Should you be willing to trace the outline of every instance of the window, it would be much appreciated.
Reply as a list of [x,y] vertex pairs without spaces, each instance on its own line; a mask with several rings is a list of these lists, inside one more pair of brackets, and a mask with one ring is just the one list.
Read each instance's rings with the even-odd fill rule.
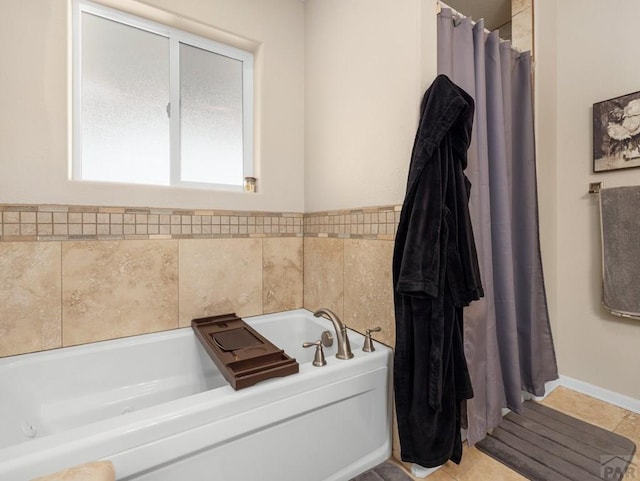
[[253,175],[253,57],[251,53],[92,3],[77,0],[74,6],[73,179],[126,183],[242,189],[244,177]]

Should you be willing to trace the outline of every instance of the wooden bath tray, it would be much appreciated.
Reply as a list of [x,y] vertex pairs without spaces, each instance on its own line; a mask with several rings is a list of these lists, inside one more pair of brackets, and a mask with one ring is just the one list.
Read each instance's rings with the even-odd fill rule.
[[266,379],[285,376],[299,372],[299,366],[296,360],[292,358],[248,325],[245,321],[233,314],[193,319],[191,325],[196,335],[208,354],[215,363],[223,375],[235,390],[246,388]]

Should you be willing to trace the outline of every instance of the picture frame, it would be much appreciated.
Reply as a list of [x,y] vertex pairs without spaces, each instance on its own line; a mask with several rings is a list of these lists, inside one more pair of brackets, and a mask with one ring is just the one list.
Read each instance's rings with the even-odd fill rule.
[[640,167],[640,91],[592,104],[593,106],[593,173]]

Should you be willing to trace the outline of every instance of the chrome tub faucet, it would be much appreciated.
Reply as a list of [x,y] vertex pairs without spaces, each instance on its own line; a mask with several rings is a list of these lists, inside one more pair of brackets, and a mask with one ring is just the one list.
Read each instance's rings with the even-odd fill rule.
[[324,317],[332,322],[336,333],[336,339],[338,350],[336,357],[344,360],[353,358],[354,356],[351,350],[350,344],[347,332],[347,326],[339,319],[337,315],[328,309],[324,308],[320,308],[312,314],[316,317]]

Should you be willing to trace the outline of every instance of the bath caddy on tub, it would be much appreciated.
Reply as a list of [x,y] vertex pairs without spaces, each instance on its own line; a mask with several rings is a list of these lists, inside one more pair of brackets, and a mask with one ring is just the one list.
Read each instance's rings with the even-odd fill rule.
[[208,354],[215,363],[223,375],[235,390],[246,388],[266,379],[285,376],[299,372],[299,366],[296,360],[291,357],[253,329],[243,320],[234,314],[193,319],[191,325],[196,335]]

